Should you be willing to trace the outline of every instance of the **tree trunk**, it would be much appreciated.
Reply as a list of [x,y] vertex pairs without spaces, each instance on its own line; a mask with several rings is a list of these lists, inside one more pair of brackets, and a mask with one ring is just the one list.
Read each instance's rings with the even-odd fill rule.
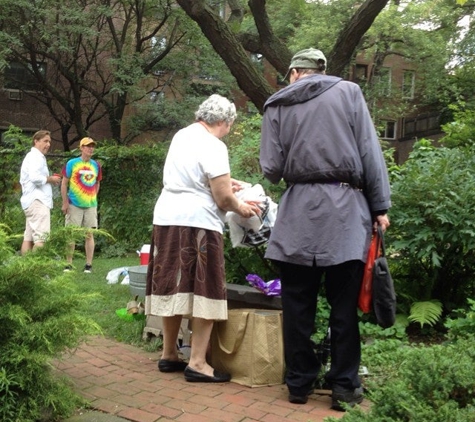
[[267,99],[274,91],[274,90],[252,63],[248,55],[228,26],[203,0],[176,0],[179,4],[191,18],[197,22],[203,33],[207,38],[215,50],[223,60],[236,80],[240,88],[250,99],[258,109],[262,112],[264,104]]
[[352,17],[348,23],[341,31],[331,51],[327,56],[329,73],[338,76],[342,76],[350,63],[353,56],[361,39],[373,23],[376,18],[386,5],[389,0],[366,0],[360,7]]
[[[262,113],[265,101],[274,91],[257,70],[249,59],[242,45],[252,46],[252,51],[259,51],[279,73],[285,74],[291,61],[292,54],[280,40],[274,36],[265,8],[265,0],[249,0],[249,5],[259,32],[259,38],[244,34],[235,35],[224,21],[202,0],[177,0],[178,3],[193,20],[197,22],[203,33],[216,51],[224,61],[237,81],[240,88]],[[375,19],[388,2],[388,0],[366,0],[356,12],[341,32],[331,52],[327,55],[329,72],[333,75],[341,76],[349,64],[362,37],[371,26]]]

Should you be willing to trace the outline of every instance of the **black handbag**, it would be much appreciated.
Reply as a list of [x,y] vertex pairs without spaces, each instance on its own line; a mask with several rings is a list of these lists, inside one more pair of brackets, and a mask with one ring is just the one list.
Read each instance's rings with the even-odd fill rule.
[[394,325],[396,316],[396,295],[392,278],[390,273],[388,264],[385,253],[384,235],[380,226],[378,226],[378,235],[381,240],[381,256],[375,260],[373,271],[372,296],[373,308],[378,325],[384,328],[388,328]]

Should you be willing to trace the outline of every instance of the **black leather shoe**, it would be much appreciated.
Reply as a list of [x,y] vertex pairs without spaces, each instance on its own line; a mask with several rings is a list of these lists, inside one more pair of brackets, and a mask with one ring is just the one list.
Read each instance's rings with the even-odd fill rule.
[[338,386],[334,386],[332,390],[332,409],[340,411],[345,411],[349,407],[353,407],[357,404],[360,404],[363,400],[363,388],[359,387],[354,389],[345,389]]
[[231,375],[226,373],[221,372],[214,370],[213,376],[206,375],[194,370],[188,366],[184,369],[184,376],[186,381],[191,382],[197,382],[218,383],[229,382],[231,379]]
[[170,360],[160,359],[158,362],[158,368],[160,372],[183,372],[187,366],[187,362],[181,361],[174,361]]
[[308,400],[308,395],[302,396],[298,396],[290,394],[289,395],[289,402],[295,404],[306,404]]
[[290,393],[289,394],[288,398],[290,403],[297,404],[306,404],[310,395],[313,394],[314,390],[314,386],[312,386],[312,387],[308,392],[306,395],[297,395]]

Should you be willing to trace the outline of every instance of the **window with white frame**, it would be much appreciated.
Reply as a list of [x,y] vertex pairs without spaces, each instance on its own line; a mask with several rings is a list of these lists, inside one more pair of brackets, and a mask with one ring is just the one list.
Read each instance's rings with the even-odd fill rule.
[[380,125],[380,129],[379,134],[382,139],[387,139],[391,140],[396,139],[396,129],[397,129],[395,121],[387,120],[382,120]]
[[413,99],[414,97],[415,83],[415,72],[411,70],[404,70],[403,73],[402,90],[402,94],[403,98],[409,99]]
[[391,72],[392,74],[391,69],[390,67],[381,67],[376,75],[376,84],[380,93],[380,95],[385,96],[389,96],[391,92],[391,76],[392,78]]

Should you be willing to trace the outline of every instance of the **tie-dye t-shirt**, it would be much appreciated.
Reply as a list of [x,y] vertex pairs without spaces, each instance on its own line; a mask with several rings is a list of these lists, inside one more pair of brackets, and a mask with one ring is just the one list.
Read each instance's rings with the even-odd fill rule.
[[96,207],[97,205],[97,182],[102,181],[102,170],[100,164],[94,160],[84,161],[79,157],[68,161],[62,172],[65,177],[69,179],[68,199],[71,204],[77,207],[83,208]]

